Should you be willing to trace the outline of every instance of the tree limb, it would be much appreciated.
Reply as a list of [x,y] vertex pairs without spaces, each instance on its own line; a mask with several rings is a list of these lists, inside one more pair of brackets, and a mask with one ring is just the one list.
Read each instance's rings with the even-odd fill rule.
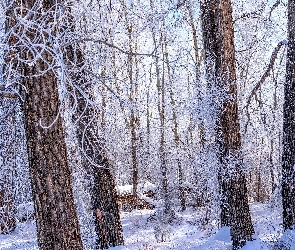
[[280,4],[281,2],[282,1],[278,0],[276,2],[271,8],[269,15],[269,20],[270,20],[272,13]]
[[17,98],[18,96],[18,95],[12,92],[8,92],[4,90],[6,90],[5,86],[0,86],[0,95],[1,97],[12,98]]
[[84,39],[78,39],[64,45],[61,47],[66,47],[76,42],[95,42],[103,44],[111,48],[113,48],[124,54],[126,54],[130,56],[147,56],[158,57],[154,54],[157,49],[157,47],[155,47],[153,51],[150,53],[137,53],[126,51],[123,49],[111,43],[109,43],[106,41],[98,39],[86,38],[82,38]]
[[270,76],[271,71],[273,68],[275,61],[277,57],[278,53],[283,45],[288,45],[288,43],[286,40],[282,40],[284,41],[279,42],[272,53],[269,64],[266,71],[265,72],[255,86],[247,100],[246,106],[244,107],[246,110],[246,114],[248,119],[245,126],[245,133],[247,130],[247,128],[250,118],[249,110],[248,110],[251,103],[253,97],[255,96],[257,101],[257,97],[256,94],[258,90],[269,76]]
[[256,18],[260,17],[263,11],[264,11],[264,7],[261,8],[255,11],[247,13],[243,13],[241,16],[237,17],[234,21],[234,23],[239,20],[241,19],[248,18]]

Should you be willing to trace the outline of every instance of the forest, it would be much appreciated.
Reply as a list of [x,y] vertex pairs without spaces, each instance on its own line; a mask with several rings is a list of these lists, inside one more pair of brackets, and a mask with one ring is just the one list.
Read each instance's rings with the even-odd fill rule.
[[98,249],[129,250],[295,250],[295,0],[4,0],[0,0],[0,250],[94,250]]

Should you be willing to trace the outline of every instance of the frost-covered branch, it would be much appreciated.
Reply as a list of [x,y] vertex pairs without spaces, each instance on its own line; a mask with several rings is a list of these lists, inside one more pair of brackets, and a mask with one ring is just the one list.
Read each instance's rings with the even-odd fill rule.
[[250,96],[248,97],[246,105],[244,108],[246,111],[247,121],[245,127],[245,132],[247,131],[247,127],[250,119],[249,108],[250,105],[253,97],[255,97],[257,101],[257,95],[256,97],[257,92],[262,85],[265,81],[270,75],[271,71],[273,68],[275,61],[280,50],[283,46],[284,45],[288,45],[288,43],[286,40],[282,40],[284,41],[279,42],[272,53],[268,66],[265,72],[255,86],[251,92]]

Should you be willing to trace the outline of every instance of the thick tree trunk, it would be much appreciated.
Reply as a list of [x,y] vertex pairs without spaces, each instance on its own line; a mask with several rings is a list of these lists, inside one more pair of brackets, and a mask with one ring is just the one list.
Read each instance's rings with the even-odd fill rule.
[[117,200],[117,196],[115,186],[115,182],[109,168],[107,160],[104,164],[105,168],[99,168],[94,171],[94,186],[93,191],[96,195],[94,197],[94,201],[96,216],[96,226],[99,233],[99,245],[100,249],[106,249],[110,247],[113,247],[124,244],[122,229],[119,212]]
[[[67,152],[62,125],[62,120],[59,114],[60,105],[58,89],[58,82],[54,73],[48,68],[48,64],[53,63],[52,55],[45,50],[41,51],[36,46],[35,49],[41,54],[39,58],[34,57],[28,45],[39,43],[46,45],[50,50],[50,45],[46,39],[48,39],[48,33],[39,29],[31,23],[26,25],[14,26],[17,19],[13,13],[13,8],[9,13],[9,28],[14,27],[14,31],[18,36],[11,35],[9,42],[10,47],[17,45],[22,52],[18,53],[16,49],[10,51],[5,59],[7,63],[12,63],[17,68],[18,56],[27,62],[35,59],[32,64],[22,63],[21,68],[22,80],[22,84],[25,88],[22,94],[24,99],[23,108],[24,114],[30,172],[32,184],[32,190],[35,207],[38,244],[40,249],[83,249],[72,190],[71,173],[67,160]],[[28,12],[37,2],[32,0],[27,0],[22,2],[16,1],[13,7],[26,8],[17,13],[36,23],[36,25],[45,25],[53,16],[49,17],[44,13],[42,17],[47,17],[46,21],[35,17],[41,17],[41,13],[36,10],[33,14]],[[56,5],[56,1],[51,0],[42,5],[43,12]],[[50,127],[46,128],[42,127],[41,124]],[[17,40],[20,36],[23,40]],[[7,66],[5,70],[10,70]]]
[[295,20],[295,5],[294,1],[290,0],[288,2],[288,44],[287,53],[286,76],[286,82],[284,88],[284,95],[283,118],[283,141],[282,164],[282,188],[283,210],[283,222],[284,230],[291,229],[295,229],[295,159],[295,122],[294,124],[295,116],[295,47],[295,28],[294,24]]
[[93,182],[91,186],[92,205],[96,223],[96,231],[98,238],[97,249],[105,249],[124,244],[121,224],[117,200],[117,196],[115,188],[115,182],[110,171],[110,167],[105,153],[103,137],[101,139],[99,128],[99,121],[97,117],[99,114],[98,110],[95,106],[91,105],[84,95],[86,94],[91,101],[95,102],[95,98],[93,92],[92,85],[84,84],[91,80],[84,71],[85,67],[84,57],[80,48],[75,49],[71,46],[66,48],[65,56],[66,64],[68,65],[71,80],[78,86],[80,90],[76,89],[74,91],[77,102],[77,109],[74,115],[74,121],[77,125],[77,135],[82,154],[83,164],[91,179],[93,176]]
[[[23,81],[27,91],[24,107],[26,132],[28,147],[28,152],[33,194],[37,223],[38,242],[40,249],[83,249],[82,245],[72,190],[71,173],[67,160],[67,154],[62,125],[62,120],[60,116],[50,128],[45,129],[40,126],[40,120],[45,125],[51,124],[59,113],[59,100],[57,79],[51,71],[49,71],[42,76],[25,78]],[[24,75],[27,76],[37,74],[42,70],[46,70],[46,64],[39,60],[34,67],[24,66]],[[47,55],[42,55],[48,59]]]
[[247,195],[246,179],[242,169],[242,164],[240,126],[238,117],[237,92],[235,66],[234,39],[231,0],[209,0],[201,3],[202,25],[208,81],[209,84],[218,90],[215,98],[219,98],[220,103],[216,108],[217,116],[216,127],[216,133],[218,149],[218,154],[220,161],[220,169],[219,176],[222,196],[221,213],[221,222],[222,226],[230,226],[233,245],[233,249],[238,249],[244,245],[247,240],[251,240],[254,233],[253,225],[252,225]]

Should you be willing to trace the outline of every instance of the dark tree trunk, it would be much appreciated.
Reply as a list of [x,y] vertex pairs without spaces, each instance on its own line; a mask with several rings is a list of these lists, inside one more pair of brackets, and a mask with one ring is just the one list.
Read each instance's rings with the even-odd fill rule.
[[295,116],[295,47],[295,28],[294,24],[295,20],[295,5],[294,1],[288,0],[288,44],[287,53],[286,76],[286,82],[284,88],[284,95],[283,118],[283,141],[282,164],[282,188],[283,210],[283,222],[284,230],[291,229],[295,229],[295,167],[294,169],[295,161],[295,122],[294,124]]
[[[83,249],[82,245],[77,217],[72,190],[71,173],[67,160],[67,154],[62,125],[62,120],[60,116],[50,128],[41,128],[40,121],[46,125],[51,124],[59,113],[59,104],[58,85],[57,80],[53,72],[50,71],[38,77],[29,77],[22,80],[27,91],[23,108],[25,116],[25,124],[27,140],[30,171],[32,183],[32,189],[36,215],[37,223],[38,244],[41,249]],[[34,67],[24,66],[24,75],[27,76],[37,74],[46,68],[46,64],[39,60]],[[42,57],[51,60],[45,53]]]
[[84,93],[88,96],[90,100],[94,101],[93,90],[93,85],[84,83],[92,81],[86,72],[86,67],[83,55],[81,49],[70,46],[66,48],[65,57],[66,63],[69,67],[69,72],[71,79],[80,90],[76,89],[73,90],[77,101],[77,109],[74,118],[77,125],[77,134],[79,145],[82,151],[82,156],[84,167],[93,181],[91,188],[90,186],[93,212],[95,217],[96,231],[98,238],[97,249],[105,249],[124,244],[122,227],[119,212],[115,187],[115,182],[111,173],[104,146],[104,140],[100,135],[98,117],[99,113],[97,108],[89,103],[89,100],[85,99]]
[[[36,1],[30,0],[15,2],[12,8],[26,8],[16,12],[16,14],[33,21],[25,26],[15,22],[17,19],[14,15],[13,9],[9,13],[9,27],[14,29],[14,31],[18,36],[11,35],[9,42],[10,47],[15,46],[13,50],[10,50],[5,59],[7,63],[13,63],[15,70],[22,74],[22,84],[25,88],[22,94],[24,101],[23,106],[29,163],[30,172],[32,184],[32,190],[35,208],[38,243],[40,249],[54,249],[58,250],[63,249],[83,249],[72,190],[71,173],[67,160],[67,152],[62,125],[62,120],[59,114],[60,105],[58,89],[58,82],[55,75],[48,67],[53,61],[52,55],[45,50],[35,48],[40,54],[39,58],[34,57],[28,45],[39,43],[46,45],[50,50],[50,45],[47,40],[49,36],[46,32],[39,29],[35,25],[45,25],[52,18],[35,10],[35,12],[29,14],[29,10],[36,4]],[[44,12],[55,5],[56,1],[51,0],[42,6]],[[20,57],[24,60],[29,61],[33,59],[37,59],[30,65],[24,62],[20,66],[18,59]],[[41,124],[46,126],[51,125],[47,128],[43,128]],[[6,67],[6,74],[10,67]],[[19,40],[20,36],[23,40]]]
[[115,183],[107,162],[105,162],[105,168],[101,169],[97,169],[94,173],[94,193],[96,194],[94,198],[94,202],[96,210],[96,227],[99,234],[99,244],[101,249],[105,249],[116,246],[124,244],[122,229],[117,201],[117,196],[115,188]]
[[208,80],[208,84],[218,90],[215,97],[220,103],[216,108],[216,133],[218,149],[218,154],[220,162],[220,168],[219,177],[222,197],[221,212],[221,225],[231,227],[231,235],[233,243],[233,249],[238,249],[245,245],[247,240],[251,240],[254,233],[253,225],[252,225],[247,195],[246,179],[242,169],[241,141],[239,120],[238,116],[236,75],[235,68],[234,39],[231,0],[209,0],[201,3],[202,26],[206,63]]

